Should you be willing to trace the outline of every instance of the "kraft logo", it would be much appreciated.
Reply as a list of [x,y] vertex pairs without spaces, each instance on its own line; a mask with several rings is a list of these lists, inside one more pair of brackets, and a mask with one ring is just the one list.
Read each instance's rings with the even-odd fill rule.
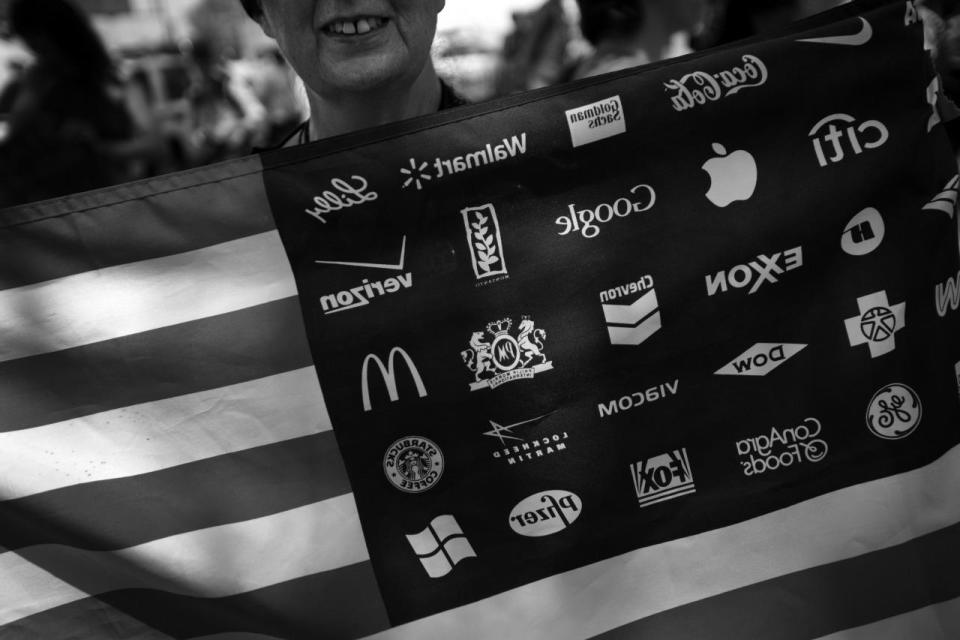
[[716,375],[765,376],[805,348],[807,344],[765,343],[757,343],[724,367],[715,372]]
[[402,347],[394,347],[389,353],[386,366],[377,354],[368,354],[364,359],[361,374],[361,382],[362,400],[364,411],[368,412],[372,410],[369,388],[369,366],[371,362],[376,365],[385,384],[391,402],[396,402],[399,398],[396,379],[396,357],[401,357],[406,365],[408,372],[414,383],[420,399],[428,395],[418,369],[407,352]]
[[848,254],[854,256],[863,256],[873,252],[882,243],[885,233],[885,226],[882,216],[875,208],[866,208],[853,217],[847,225],[841,238],[841,248]]
[[782,252],[775,253],[771,256],[759,255],[757,259],[744,265],[739,265],[727,271],[721,271],[712,276],[706,276],[706,288],[709,296],[727,292],[730,286],[736,289],[741,289],[750,286],[748,294],[752,295],[765,283],[774,283],[778,282],[777,276],[799,268],[803,266],[803,260],[802,247],[798,247]]
[[686,450],[682,448],[670,452],[642,460],[630,465],[631,474],[640,507],[645,507],[694,493],[696,490]]
[[567,528],[579,517],[582,509],[582,503],[579,497],[572,493],[565,491],[552,490],[538,493],[526,498],[516,505],[511,512],[508,519],[511,529],[517,534],[529,537],[543,537],[557,533]]
[[[858,124],[855,118],[847,114],[838,113],[829,115],[818,122],[809,132],[819,164],[822,168],[841,161],[846,157],[843,142],[845,136],[847,141],[846,147],[856,155],[882,146],[889,140],[889,133],[884,124],[876,120],[868,120]],[[823,148],[827,142],[832,147],[833,153],[828,159]]]
[[433,519],[427,527],[419,533],[405,536],[429,577],[434,579],[442,577],[450,573],[456,565],[468,558],[477,558],[476,553],[453,515],[442,515]]
[[608,326],[608,334],[612,345],[637,346],[641,344],[662,328],[662,324],[656,292],[652,286],[652,280],[648,275],[650,289],[634,302],[628,305],[602,304],[604,316]]
[[626,124],[620,97],[617,95],[574,109],[565,112],[572,143],[574,148],[618,135],[626,132]]

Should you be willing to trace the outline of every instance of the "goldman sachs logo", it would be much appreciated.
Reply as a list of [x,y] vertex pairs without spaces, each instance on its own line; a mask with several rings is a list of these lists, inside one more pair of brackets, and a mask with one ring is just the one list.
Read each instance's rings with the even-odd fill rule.
[[451,175],[463,173],[482,167],[525,155],[527,151],[527,143],[526,132],[492,143],[488,143],[482,148],[460,155],[447,158],[437,157],[429,161],[420,161],[414,158],[410,158],[407,166],[400,169],[403,181],[402,189],[414,187],[419,191],[429,184]]

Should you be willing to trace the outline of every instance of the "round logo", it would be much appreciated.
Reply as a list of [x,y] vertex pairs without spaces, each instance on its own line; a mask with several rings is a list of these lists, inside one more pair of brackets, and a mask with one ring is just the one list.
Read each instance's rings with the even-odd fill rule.
[[876,307],[869,310],[861,316],[860,327],[864,337],[873,342],[881,342],[891,337],[894,333],[897,327],[897,320],[895,314],[889,308],[883,307]]
[[444,469],[444,459],[441,450],[429,439],[417,436],[408,436],[395,441],[388,449],[383,458],[384,471],[388,480],[397,488],[408,493],[421,493],[431,488],[439,481]]
[[901,439],[910,435],[920,423],[922,412],[922,405],[916,392],[908,386],[903,384],[890,384],[879,390],[871,400],[866,414],[867,425],[871,432],[880,438],[889,439]]
[[492,343],[491,348],[495,365],[502,371],[511,371],[519,364],[520,352],[517,341],[511,336],[507,334],[501,334],[496,337]]

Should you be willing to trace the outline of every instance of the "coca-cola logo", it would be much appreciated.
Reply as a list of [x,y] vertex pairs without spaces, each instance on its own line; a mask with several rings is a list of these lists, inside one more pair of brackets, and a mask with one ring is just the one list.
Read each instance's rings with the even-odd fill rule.
[[677,112],[687,110],[731,96],[746,88],[758,87],[766,83],[768,76],[767,68],[760,59],[752,55],[744,55],[741,59],[743,64],[715,73],[696,71],[664,83],[666,90],[676,92],[671,97],[672,106]]

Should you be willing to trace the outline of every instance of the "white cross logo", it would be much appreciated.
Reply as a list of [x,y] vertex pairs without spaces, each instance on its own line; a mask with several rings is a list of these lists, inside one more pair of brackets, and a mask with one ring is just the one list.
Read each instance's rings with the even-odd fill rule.
[[895,333],[905,327],[905,302],[890,306],[885,290],[857,298],[857,304],[861,315],[845,319],[845,325],[851,347],[867,344],[872,358],[887,354],[896,348]]

